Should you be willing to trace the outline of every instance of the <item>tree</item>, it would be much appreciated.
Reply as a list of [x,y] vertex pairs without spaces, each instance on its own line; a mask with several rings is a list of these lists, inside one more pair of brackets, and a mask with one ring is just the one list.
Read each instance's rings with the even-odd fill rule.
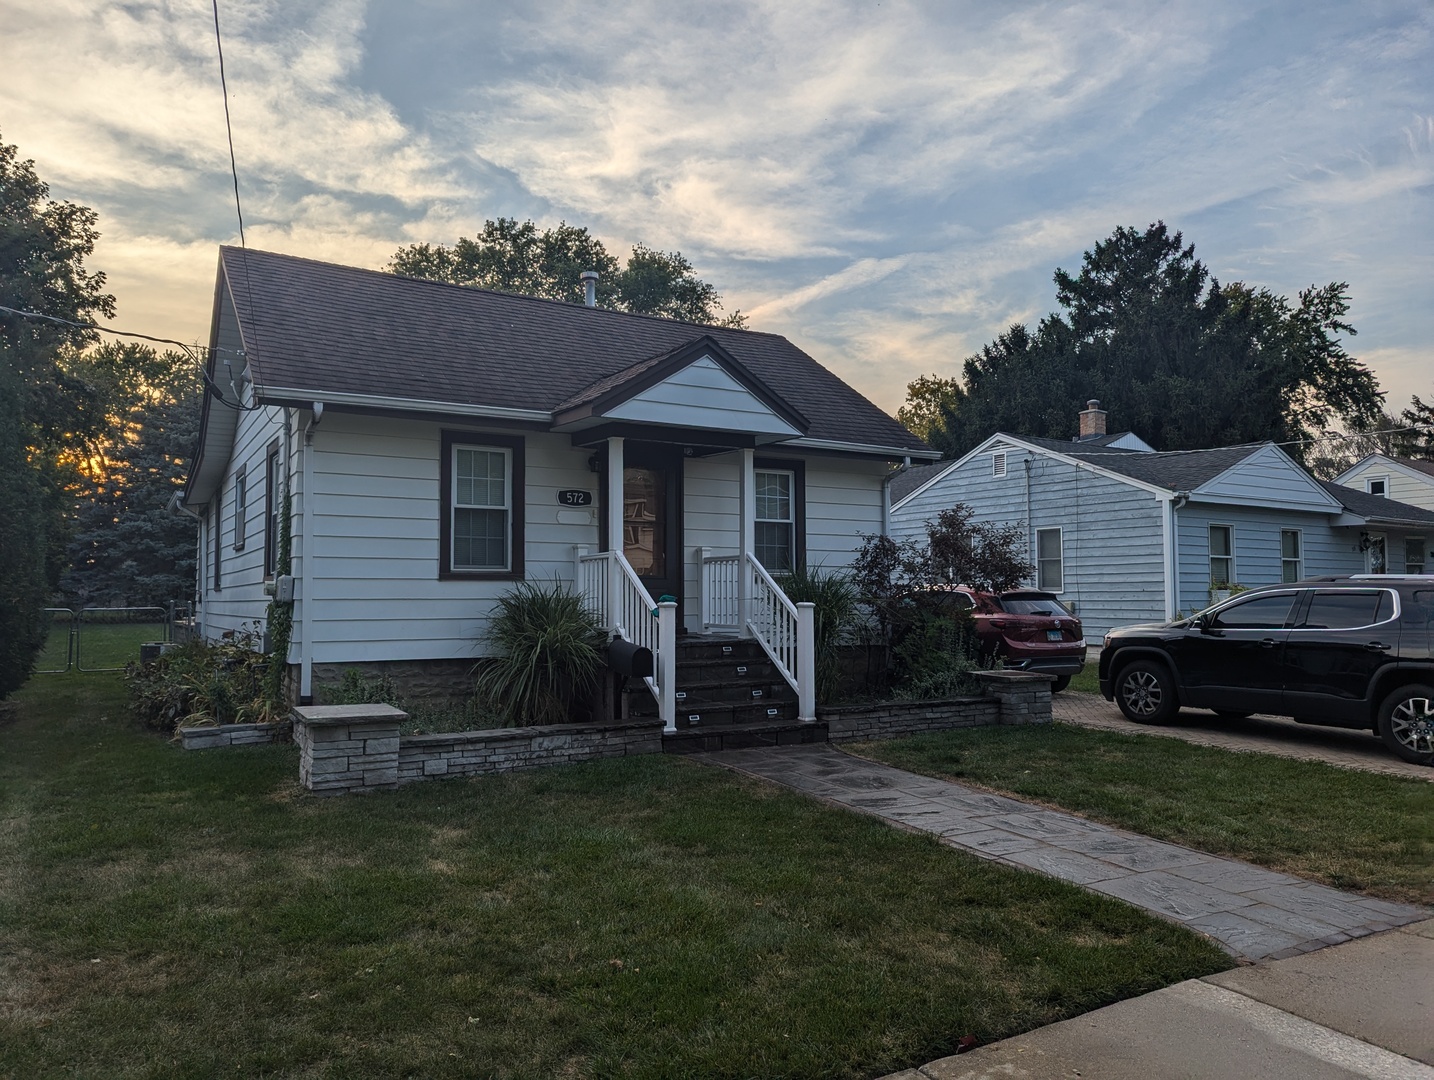
[[1157,222],[1143,232],[1123,227],[1085,253],[1079,274],[1057,269],[1054,276],[1061,312],[1049,314],[1033,331],[1016,324],[965,362],[960,380],[930,376],[910,384],[907,409],[929,429],[929,441],[952,456],[965,452],[997,430],[1059,438],[1073,436],[1084,401],[1097,397],[1119,422],[1162,450],[1190,449],[1266,440],[1289,442],[1309,440],[1336,420],[1369,426],[1377,420],[1382,399],[1374,375],[1344,350],[1341,337],[1356,334],[1348,320],[1348,285],[1342,282],[1301,290],[1297,305],[1267,289],[1216,281],[1179,234]]
[[112,434],[85,470],[79,491],[75,533],[68,550],[69,569],[61,586],[72,603],[155,607],[190,594],[195,579],[195,520],[169,510],[170,497],[182,488],[188,460],[197,438],[201,388],[198,366],[192,358],[175,350],[161,353],[147,346],[106,344],[84,355],[75,364],[106,402]]
[[[93,338],[93,331],[0,312],[0,523],[0,699],[26,680],[47,633],[43,609],[58,580],[63,563],[67,523],[64,494],[65,458],[83,454],[103,435],[104,421],[95,390],[65,370],[65,360]],[[82,323],[114,313],[114,299],[103,291],[104,274],[87,272],[84,264],[97,239],[96,215],[86,207],[50,200],[48,187],[36,175],[32,161],[18,159],[17,147],[0,142],[0,305]]]
[[600,307],[712,325],[742,328],[747,321],[740,311],[721,317],[720,297],[714,287],[698,278],[690,261],[677,252],[665,253],[638,243],[624,267],[588,229],[563,223],[541,231],[534,222],[503,218],[487,220],[476,238],[460,237],[452,247],[422,243],[398,249],[386,269],[396,274],[541,297],[580,305],[586,299],[582,272],[597,271],[596,303]]
[[1410,408],[1401,411],[1400,418],[1405,425],[1416,430],[1404,433],[1398,440],[1396,449],[1401,456],[1417,458],[1434,462],[1434,394],[1427,403],[1418,395],[1414,395]]

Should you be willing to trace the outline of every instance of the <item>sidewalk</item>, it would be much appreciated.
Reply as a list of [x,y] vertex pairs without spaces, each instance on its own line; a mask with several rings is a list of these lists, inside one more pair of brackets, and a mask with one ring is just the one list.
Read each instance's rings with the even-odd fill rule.
[[966,1054],[896,1075],[904,1080],[983,1080],[988,1077],[1141,1079],[1255,1077],[1434,1079],[1434,924],[1425,910],[1339,891],[950,782],[924,777],[848,755],[823,744],[724,751],[699,758],[910,828],[935,834],[951,847],[1022,869],[1035,870],[1121,899],[1209,936],[1239,960],[1276,962],[1184,983]]
[[1299,724],[1290,719],[1263,715],[1240,720],[1225,720],[1205,710],[1184,709],[1169,723],[1162,725],[1135,724],[1125,719],[1116,705],[1096,695],[1068,690],[1052,697],[1052,714],[1056,721],[1128,735],[1142,735],[1180,739],[1195,744],[1236,751],[1265,753],[1300,760],[1322,761],[1335,766],[1434,782],[1434,768],[1404,762],[1393,754],[1370,732]]

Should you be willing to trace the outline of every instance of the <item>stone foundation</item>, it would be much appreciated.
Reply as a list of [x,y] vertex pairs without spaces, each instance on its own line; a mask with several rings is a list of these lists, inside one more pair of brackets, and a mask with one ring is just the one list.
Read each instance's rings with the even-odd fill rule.
[[333,795],[389,789],[405,784],[441,777],[490,774],[605,758],[662,752],[661,722],[651,718],[607,724],[575,724],[473,731],[449,734],[399,736],[399,727],[408,717],[402,711],[381,705],[295,707],[293,711],[294,737],[300,749],[300,782],[315,794]]
[[326,689],[338,687],[347,670],[357,670],[364,679],[376,679],[386,676],[392,681],[399,696],[408,701],[420,701],[432,704],[463,701],[471,696],[473,659],[433,659],[429,660],[361,662],[353,663],[322,663],[313,665],[312,682],[315,701],[324,701]]
[[288,740],[292,726],[286,721],[267,723],[185,727],[178,729],[177,734],[183,750],[196,750],[236,746],[268,744]]

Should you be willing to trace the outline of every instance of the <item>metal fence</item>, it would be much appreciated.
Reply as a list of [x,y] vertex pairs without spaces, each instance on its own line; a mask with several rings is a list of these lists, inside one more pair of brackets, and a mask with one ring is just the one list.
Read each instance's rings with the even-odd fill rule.
[[128,662],[139,660],[141,644],[176,641],[176,627],[187,627],[192,621],[188,605],[171,605],[167,607],[128,607],[50,608],[45,610],[51,621],[47,643],[39,658],[36,670],[42,673],[61,673],[73,669],[88,672],[121,670]]

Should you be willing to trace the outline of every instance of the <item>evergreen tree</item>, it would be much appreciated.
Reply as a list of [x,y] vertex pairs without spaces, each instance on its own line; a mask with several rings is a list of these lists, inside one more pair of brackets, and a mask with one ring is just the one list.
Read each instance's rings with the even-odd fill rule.
[[170,498],[181,489],[197,436],[202,386],[195,361],[180,352],[159,353],[144,345],[104,345],[85,356],[77,365],[108,400],[114,434],[88,468],[79,496],[75,533],[69,548],[69,570],[61,584],[68,599],[82,605],[160,606],[189,597],[194,585],[196,524],[192,518],[169,510]]
[[1427,403],[1418,395],[1414,395],[1410,408],[1403,410],[1400,418],[1404,425],[1418,429],[1403,434],[1399,440],[1397,450],[1400,455],[1434,462],[1434,394]]
[[1085,254],[1080,273],[1054,272],[1061,312],[1048,315],[1034,331],[1016,324],[965,362],[960,380],[936,376],[911,383],[907,409],[922,416],[935,409],[928,440],[952,457],[966,452],[997,430],[1056,438],[1075,436],[1078,414],[1087,399],[1099,398],[1120,428],[1131,429],[1160,450],[1191,449],[1265,440],[1284,442],[1307,439],[1338,420],[1367,426],[1378,418],[1382,398],[1374,375],[1344,350],[1340,335],[1352,336],[1346,283],[1302,290],[1297,305],[1269,290],[1215,281],[1180,235],[1158,222],[1143,232],[1122,227]]

